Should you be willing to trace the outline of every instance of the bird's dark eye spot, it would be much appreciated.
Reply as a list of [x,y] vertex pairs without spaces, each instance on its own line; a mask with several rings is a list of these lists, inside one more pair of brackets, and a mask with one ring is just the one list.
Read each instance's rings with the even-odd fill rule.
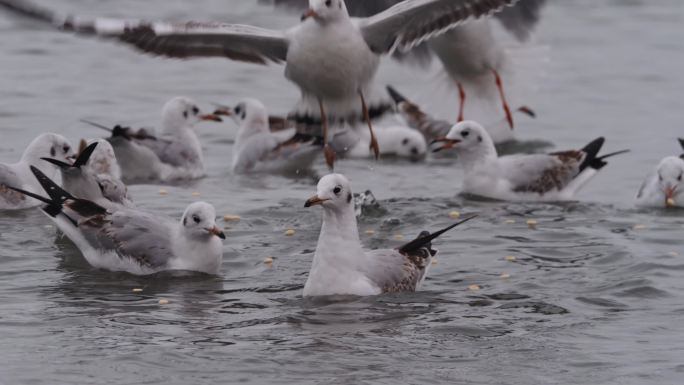
[[193,221],[197,224],[199,224],[201,220],[199,216],[195,215],[192,216]]
[[183,112],[183,117],[186,118],[188,117],[188,112],[186,111]]
[[194,115],[198,115],[200,111],[198,107],[194,106],[193,105],[192,111]]
[[342,190],[340,186],[336,186],[333,191],[335,193],[333,194],[339,195],[339,194],[341,191]]
[[680,173],[680,174],[677,179],[677,180],[681,182],[682,180],[683,175]]
[[468,131],[463,131],[461,134],[461,135],[463,138],[467,138],[470,134],[470,132]]
[[246,117],[246,113],[244,110],[241,114],[241,118],[243,121]]
[[478,142],[480,142],[480,144],[483,140],[482,136],[478,136]]
[[347,198],[347,202],[350,203],[352,201],[353,197],[351,193],[349,193]]
[[404,145],[404,146],[408,144],[409,143],[409,139],[407,138],[406,138],[402,140],[402,145]]
[[663,181],[663,178],[661,174],[658,174],[659,180],[659,181]]
[[50,150],[50,153],[53,158],[56,154],[56,151],[54,147],[53,146]]
[[64,145],[63,148],[63,150],[65,154],[69,152],[70,150],[70,146],[68,145]]
[[325,4],[327,7],[331,7],[332,3],[332,0],[326,0]]

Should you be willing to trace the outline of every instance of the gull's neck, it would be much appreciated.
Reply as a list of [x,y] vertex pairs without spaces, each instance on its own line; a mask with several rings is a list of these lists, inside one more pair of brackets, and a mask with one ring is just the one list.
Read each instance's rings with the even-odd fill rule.
[[356,219],[353,207],[353,203],[350,203],[342,208],[324,208],[323,222],[314,258],[313,265],[315,267],[321,263],[354,267],[356,258],[363,258],[363,250],[361,246]]
[[474,148],[464,148],[457,152],[458,157],[458,161],[463,169],[467,172],[496,162],[498,158],[497,152],[493,144],[484,142],[482,145]]
[[261,117],[244,121],[240,126],[236,139],[235,146],[239,149],[245,141],[249,138],[255,135],[262,133],[269,133],[269,127],[268,122],[266,118]]

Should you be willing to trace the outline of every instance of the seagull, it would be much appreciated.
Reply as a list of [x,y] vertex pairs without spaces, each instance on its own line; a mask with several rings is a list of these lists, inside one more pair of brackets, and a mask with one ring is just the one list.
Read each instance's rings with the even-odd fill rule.
[[[458,121],[463,121],[466,98],[466,89],[474,90],[476,94],[489,95],[490,84],[496,86],[509,129],[514,127],[513,114],[508,104],[501,75],[510,65],[510,60],[504,49],[497,41],[492,32],[492,24],[489,18],[481,18],[472,22],[459,25],[432,39],[427,39],[421,44],[415,44],[415,49],[399,51],[395,57],[400,60],[415,63],[427,67],[433,55],[438,58],[447,74],[457,87],[460,95]],[[540,18],[540,13],[547,0],[520,0],[514,6],[504,9],[493,15],[518,41],[523,42],[529,39],[533,30]],[[401,0],[345,0],[351,16],[366,17],[378,14],[403,1]],[[307,0],[273,0],[274,5],[302,9],[305,5]]]
[[113,148],[122,170],[123,178],[127,183],[150,182],[166,182],[195,179],[205,176],[203,156],[201,145],[196,133],[193,129],[195,124],[204,121],[222,121],[219,117],[212,114],[203,114],[194,101],[185,97],[175,97],[166,103],[162,110],[162,123],[159,137],[154,135],[152,130],[143,128],[135,129],[118,125],[112,128],[86,120],[81,121],[111,132],[111,137],[107,138]]
[[[417,161],[423,159],[427,153],[427,143],[425,137],[418,131],[409,127],[398,125],[388,125],[384,126],[375,126],[375,133],[379,145],[381,157],[393,157]],[[332,144],[337,152],[342,152],[346,158],[368,158],[372,156],[368,146],[370,138],[365,131],[358,131],[350,129],[341,132],[335,135]]]
[[127,188],[123,182],[114,178],[107,174],[95,174],[88,165],[94,153],[99,146],[99,142],[94,142],[84,148],[73,163],[68,163],[55,159],[45,157],[41,159],[55,165],[60,169],[62,178],[62,188],[78,198],[92,201],[99,205],[109,209],[113,209],[117,208],[121,205],[128,206],[134,206],[127,194]]
[[309,168],[319,153],[321,142],[317,138],[295,132],[295,128],[275,133],[270,130],[268,113],[262,102],[256,99],[246,98],[233,107],[221,106],[213,113],[218,116],[230,116],[239,127],[234,147],[232,166],[232,173],[243,174],[253,171],[298,171]]
[[353,199],[350,182],[342,174],[330,174],[320,179],[317,188],[317,194],[306,201],[305,207],[319,206],[323,207],[323,222],[311,269],[303,291],[304,297],[317,296],[346,295],[367,296],[385,293],[412,292],[419,289],[427,274],[432,258],[438,252],[431,247],[431,241],[453,228],[473,218],[471,217],[432,234],[426,231],[422,232],[415,240],[395,249],[384,249],[369,251],[363,250],[359,237]]
[[[674,156],[665,157],[661,160],[655,170],[649,174],[643,183],[637,195],[636,205],[640,207],[663,207],[670,208],[675,207],[684,208],[684,184],[683,180],[684,174],[684,154],[678,157]],[[684,139],[679,139],[680,144],[684,150]]]
[[86,140],[82,139],[79,145],[79,154],[83,152],[86,148],[88,146],[94,143],[98,143],[85,166],[87,168],[95,175],[106,175],[116,180],[121,180],[122,176],[120,167],[113,148],[109,142],[105,139],[96,139]]
[[543,154],[512,155],[499,157],[490,136],[481,125],[473,121],[465,121],[455,125],[443,139],[436,140],[443,145],[434,151],[453,148],[457,153],[459,161],[464,170],[463,193],[506,201],[558,201],[569,200],[601,169],[607,165],[606,158],[628,152],[628,149],[598,157],[605,140],[601,137],[596,139],[582,149]]
[[145,53],[175,58],[208,57],[224,57],[234,60],[260,64],[271,62],[285,63],[285,77],[297,85],[303,97],[289,116],[296,120],[317,120],[322,123],[326,161],[332,168],[336,155],[328,143],[328,123],[342,120],[351,122],[364,121],[368,124],[374,153],[379,156],[379,149],[372,130],[371,111],[384,108],[366,102],[382,55],[407,51],[426,40],[445,33],[469,20],[488,15],[516,2],[518,0],[406,0],[376,15],[361,19],[351,19],[344,0],[311,0],[300,24],[285,31],[272,30],[251,26],[209,22],[172,23],[61,16],[23,0],[0,0],[0,8],[52,24],[65,31],[114,39],[132,45]]
[[38,206],[40,202],[13,191],[7,186],[15,186],[31,192],[40,192],[40,186],[32,175],[29,168],[31,165],[35,165],[45,174],[55,177],[58,173],[58,166],[42,161],[42,157],[52,157],[66,163],[74,157],[74,151],[66,137],[52,133],[46,133],[40,135],[30,143],[24,152],[19,162],[12,164],[0,163],[0,210],[12,210],[23,209]]
[[[400,93],[393,86],[387,86],[387,90],[390,95],[396,104],[397,111],[410,127],[418,130],[425,136],[426,140],[431,141],[445,136],[453,126],[451,122],[434,118],[427,113],[418,105],[414,103]],[[496,145],[507,143],[515,140],[514,131],[509,129],[505,120],[487,124],[485,127],[488,133]],[[526,106],[522,106],[514,111],[528,116],[532,118],[536,117],[535,112]]]
[[122,271],[137,275],[147,275],[168,270],[180,270],[201,272],[215,275],[219,273],[222,260],[222,240],[226,235],[216,226],[214,206],[204,202],[195,202],[187,207],[179,222],[169,218],[138,210],[127,208],[111,211],[89,200],[77,198],[61,188],[38,169],[31,166],[31,170],[49,197],[45,197],[25,190],[9,186],[12,190],[31,197],[44,203],[43,212],[49,216],[56,225],[78,248],[92,267],[114,271]]

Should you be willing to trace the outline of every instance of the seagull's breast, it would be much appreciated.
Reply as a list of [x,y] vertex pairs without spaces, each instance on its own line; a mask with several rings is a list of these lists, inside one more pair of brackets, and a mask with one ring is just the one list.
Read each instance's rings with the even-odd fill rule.
[[295,83],[306,93],[325,99],[341,99],[355,97],[359,89],[364,89],[372,80],[377,70],[379,63],[379,57],[370,50],[358,29],[351,22],[343,22],[327,25],[320,25],[314,22],[308,22],[294,31],[287,57],[286,77]]

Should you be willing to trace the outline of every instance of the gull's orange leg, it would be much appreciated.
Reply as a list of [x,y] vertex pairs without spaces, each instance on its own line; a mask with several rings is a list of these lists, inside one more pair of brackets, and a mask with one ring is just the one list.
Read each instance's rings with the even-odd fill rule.
[[508,123],[510,128],[513,129],[514,127],[513,119],[511,111],[507,102],[503,88],[503,84],[500,76],[497,70],[492,69],[493,74],[494,74],[497,87],[498,88],[504,111],[506,115],[506,119]]

